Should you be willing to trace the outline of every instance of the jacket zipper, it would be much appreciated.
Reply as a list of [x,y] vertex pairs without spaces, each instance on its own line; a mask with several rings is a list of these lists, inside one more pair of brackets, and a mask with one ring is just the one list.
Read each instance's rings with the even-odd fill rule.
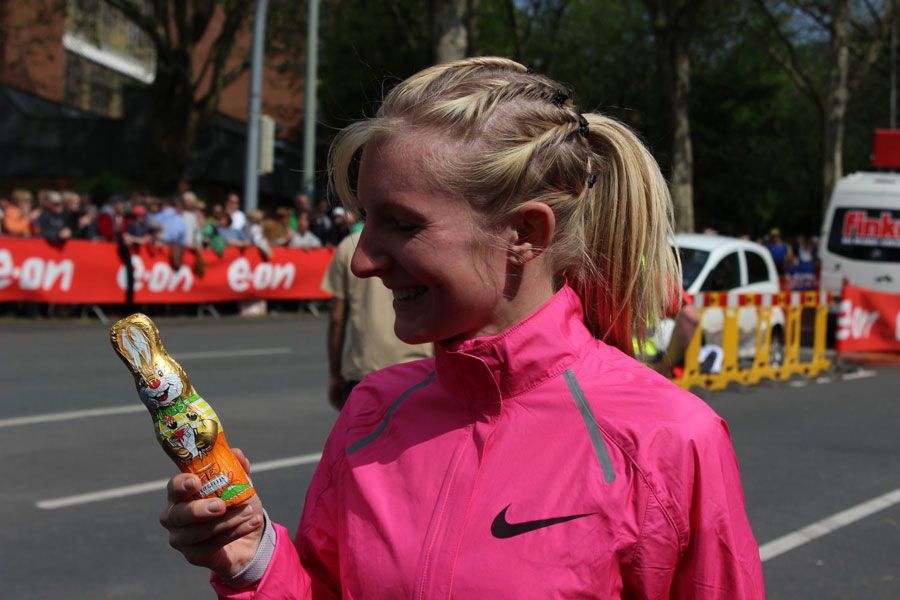
[[436,546],[439,538],[444,534],[445,528],[444,516],[447,509],[449,500],[455,487],[457,471],[471,443],[474,424],[468,424],[464,438],[457,446],[450,471],[439,497],[437,505],[439,507],[429,525],[429,534],[427,538],[420,577],[416,585],[416,598],[423,600],[427,597],[426,592],[429,583],[432,579]]

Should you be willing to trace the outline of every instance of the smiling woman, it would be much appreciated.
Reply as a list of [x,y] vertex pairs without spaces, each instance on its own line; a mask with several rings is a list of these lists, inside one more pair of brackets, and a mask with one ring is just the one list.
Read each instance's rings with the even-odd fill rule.
[[197,482],[177,475],[169,483],[169,503],[162,519],[175,545],[191,562],[214,569],[213,585],[221,597],[334,598],[550,598],[762,598],[760,556],[746,517],[737,465],[726,425],[706,404],[631,358],[632,338],[644,339],[647,327],[658,319],[681,275],[671,248],[671,204],[662,175],[648,151],[627,127],[603,115],[580,112],[563,86],[508,59],[484,57],[438,65],[411,76],[391,91],[375,117],[348,127],[336,140],[331,153],[332,187],[344,206],[367,220],[351,263],[356,276],[380,278],[394,293],[395,333],[406,342],[435,342],[435,358],[393,366],[368,376],[354,389],[330,435],[306,498],[303,516],[293,543],[286,529],[274,522],[248,532],[240,516],[188,500]]
[[[363,231],[352,262],[353,272],[360,277],[379,277],[394,293],[395,333],[408,344],[498,334],[535,310],[552,296],[549,272],[545,272],[543,289],[526,285],[520,294],[504,294],[507,275],[506,268],[513,232],[511,228],[497,228],[489,232],[484,231],[477,215],[466,201],[457,195],[432,189],[427,183],[433,179],[426,167],[429,146],[422,147],[423,141],[384,140],[373,144],[364,154],[359,175],[360,207],[366,211],[367,224]],[[552,220],[552,211],[545,210],[546,216]]]

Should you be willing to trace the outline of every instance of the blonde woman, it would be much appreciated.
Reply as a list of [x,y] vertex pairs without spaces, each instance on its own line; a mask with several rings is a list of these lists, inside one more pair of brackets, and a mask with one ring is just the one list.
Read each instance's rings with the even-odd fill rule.
[[[302,519],[293,543],[286,529],[265,519],[259,498],[227,512],[220,501],[188,501],[200,483],[190,474],[172,477],[162,523],[170,530],[170,543],[195,564],[212,568],[214,589],[226,598],[762,598],[763,587],[758,549],[747,520],[738,469],[726,425],[706,404],[631,358],[632,334],[641,340],[670,295],[667,283],[681,279],[666,240],[671,233],[670,199],[656,163],[630,130],[604,115],[581,113],[559,84],[505,58],[476,58],[434,66],[409,78],[390,91],[376,117],[349,127],[335,140],[331,160],[334,189],[344,205],[367,220],[351,264],[356,276],[379,277],[394,294],[395,333],[407,343],[436,342],[435,358],[395,366],[370,375],[355,388],[332,431],[307,495]],[[359,157],[358,181],[347,175]]]

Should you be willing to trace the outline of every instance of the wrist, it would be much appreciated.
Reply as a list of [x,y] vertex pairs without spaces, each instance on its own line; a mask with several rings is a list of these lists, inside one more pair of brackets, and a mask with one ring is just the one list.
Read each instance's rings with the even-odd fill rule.
[[239,589],[255,585],[260,581],[267,568],[275,549],[276,541],[276,533],[271,521],[265,511],[263,511],[265,522],[260,535],[255,552],[251,559],[245,564],[233,575],[217,573],[222,580],[231,587]]

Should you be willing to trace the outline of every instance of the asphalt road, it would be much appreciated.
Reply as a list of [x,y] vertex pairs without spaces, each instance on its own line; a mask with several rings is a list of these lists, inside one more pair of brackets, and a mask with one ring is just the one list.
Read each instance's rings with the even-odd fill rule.
[[[150,420],[137,398],[131,378],[110,348],[105,325],[82,322],[0,323],[0,452],[4,490],[0,497],[0,595],[14,599],[140,599],[213,597],[203,572],[187,564],[169,547],[157,517],[165,502],[161,484],[174,470],[153,437]],[[728,420],[741,466],[749,516],[765,556],[764,567],[768,598],[799,599],[857,598],[897,600],[900,594],[900,370],[895,366],[852,374],[832,373],[826,381],[771,385],[706,395],[706,400]],[[214,405],[232,445],[244,449],[255,465],[253,478],[272,518],[295,529],[318,452],[336,415],[325,403],[325,317],[290,316],[251,320],[228,318],[223,320],[163,319],[158,321],[166,346],[182,363],[198,391]],[[804,535],[785,537],[814,523]]]

